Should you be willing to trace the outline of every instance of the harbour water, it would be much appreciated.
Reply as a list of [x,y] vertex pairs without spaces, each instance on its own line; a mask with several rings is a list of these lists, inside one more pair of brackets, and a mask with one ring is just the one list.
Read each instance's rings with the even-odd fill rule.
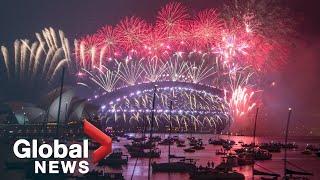
[[[179,147],[175,144],[171,146],[171,155],[182,156],[195,160],[197,166],[206,167],[208,162],[213,162],[216,167],[222,160],[222,155],[216,155],[216,151],[221,149],[221,146],[208,144],[208,139],[213,138],[217,139],[221,138],[226,140],[228,139],[233,140],[237,143],[233,147],[230,152],[236,149],[241,148],[240,141],[246,144],[250,144],[252,141],[252,137],[244,136],[232,136],[205,134],[192,134],[193,137],[202,139],[202,140],[205,145],[205,149],[197,151],[193,153],[187,153],[182,150],[190,146],[187,139],[191,134],[172,134],[172,136],[178,136],[180,140],[185,140],[187,147]],[[305,155],[301,153],[308,143],[319,147],[320,143],[320,137],[292,137],[288,139],[290,143],[294,142],[298,145],[298,149],[288,150],[288,160],[290,163],[287,168],[300,171],[302,170],[295,167],[303,168],[301,169],[314,174],[308,178],[314,180],[320,179],[320,157],[317,157],[314,153],[310,155]],[[142,180],[148,179],[148,168],[149,158],[132,158],[129,156],[128,164],[118,169],[114,169],[106,166],[101,167],[91,164],[90,165],[90,170],[102,170],[107,173],[122,173],[125,179]],[[283,160],[284,155],[283,150],[279,153],[272,153],[272,160],[256,161],[255,169],[267,172],[272,172],[277,173],[283,176],[284,165]],[[13,178],[14,179],[24,179],[24,170],[7,170],[4,166],[4,162],[12,152],[11,148],[7,149],[2,146],[0,154],[1,164],[0,170],[1,176],[5,179]],[[155,173],[151,171],[151,180],[185,180],[189,179],[189,175],[186,173]],[[156,145],[161,151],[161,157],[152,159],[152,162],[168,162],[168,145]],[[113,141],[113,149],[120,148],[124,154],[128,154],[128,150],[123,146],[132,142],[123,137],[119,137],[119,142]],[[252,179],[252,168],[250,165],[235,168],[233,169],[245,175],[246,179]],[[283,142],[283,137],[256,137],[256,144],[267,142]],[[154,136],[159,136],[163,139],[169,136],[166,134],[154,134]],[[141,137],[141,134],[129,134],[129,136]],[[257,175],[254,179],[260,179]],[[291,166],[292,163],[296,167]]]
[[[185,148],[177,147],[175,144],[171,146],[171,154],[179,156],[184,156],[187,158],[195,159],[197,166],[207,166],[208,161],[210,162],[214,162],[215,166],[219,164],[222,160],[221,155],[217,155],[214,153],[222,147],[208,144],[208,138],[220,138],[233,140],[237,143],[230,151],[241,147],[241,145],[237,142],[242,141],[247,144],[252,143],[252,137],[244,136],[227,136],[221,135],[219,136],[207,134],[193,134],[192,136],[196,138],[201,138],[205,144],[205,150],[199,150],[193,153],[187,153],[182,150]],[[309,178],[315,180],[320,179],[320,158],[314,154],[310,155],[305,155],[301,153],[303,151],[307,144],[313,144],[319,147],[320,138],[308,137],[296,137],[292,138],[289,138],[289,142],[294,142],[299,146],[298,149],[290,150],[287,151],[288,155],[288,161],[296,166],[314,174],[314,175]],[[112,169],[107,167],[101,168],[94,168],[108,172],[122,172],[125,179],[128,179],[141,180],[148,178],[148,158],[129,158],[128,165],[122,167],[122,169]],[[279,174],[283,177],[283,170],[284,166],[283,162],[284,152],[283,150],[279,153],[272,153],[272,160],[260,161],[256,161],[255,169],[265,171],[267,170]],[[181,173],[152,173],[151,178],[154,180],[176,180],[174,179],[183,180],[189,179],[189,175]],[[158,162],[168,162],[168,145],[158,145],[158,147],[161,151],[161,157],[151,160]],[[256,137],[256,142],[257,144],[265,142],[283,142],[283,137]],[[242,166],[242,167],[233,168],[239,172],[243,173],[247,179],[251,179],[252,175],[251,166]],[[125,138],[120,138],[120,142],[113,142],[113,148],[121,148],[126,155],[127,151],[124,145],[131,142]],[[191,136],[188,134],[172,134],[172,136],[177,136],[181,139],[185,139],[187,145],[187,137]],[[155,136],[160,136],[162,139],[168,136],[167,134],[155,134]],[[288,165],[288,167],[294,170],[302,170],[295,167]],[[129,134],[130,136],[141,137],[141,134]],[[257,175],[254,179],[260,179]]]

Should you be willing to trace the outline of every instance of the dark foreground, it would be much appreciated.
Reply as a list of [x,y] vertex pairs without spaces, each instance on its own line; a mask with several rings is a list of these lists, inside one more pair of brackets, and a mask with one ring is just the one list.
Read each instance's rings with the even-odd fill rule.
[[[172,134],[172,136],[176,136],[180,139],[185,140],[186,147],[179,147],[175,144],[171,145],[171,154],[177,156],[182,156],[188,159],[193,159],[196,163],[196,167],[207,167],[209,162],[211,167],[212,162],[216,166],[221,163],[223,155],[217,155],[216,151],[222,150],[222,146],[209,144],[208,143],[209,138],[218,139],[220,138],[232,140],[236,143],[229,152],[234,153],[234,150],[241,148],[241,143],[248,144],[252,142],[252,138],[244,136],[221,136],[205,134],[193,134],[192,136],[196,138],[201,138],[204,144],[205,149],[196,151],[192,153],[183,151],[190,146],[187,140],[187,138],[191,136],[187,134]],[[314,175],[307,178],[311,179],[320,179],[320,158],[313,154],[304,154],[302,153],[306,146],[312,144],[316,146],[319,146],[320,139],[311,137],[296,137],[289,139],[289,142],[293,142],[298,145],[298,148],[288,150],[288,161],[291,163],[287,166],[294,170],[297,167],[312,173]],[[113,149],[121,149],[123,153],[129,155],[127,165],[123,165],[122,167],[112,168],[108,166],[98,166],[90,164],[90,170],[92,170],[107,173],[121,173],[125,179],[138,179],[136,180],[148,179],[148,170],[149,158],[131,158],[128,152],[124,145],[129,144],[131,141],[126,138],[122,137],[118,138],[119,142],[115,141],[113,143]],[[25,179],[25,174],[23,170],[19,170],[9,169],[5,167],[5,161],[12,156],[12,147],[8,148],[6,144],[2,144],[0,150],[0,171],[2,178],[0,179]],[[283,176],[283,151],[272,153],[272,160],[256,161],[255,169],[264,171],[266,170]],[[157,180],[176,179],[182,180],[190,178],[188,173],[177,173],[153,172],[151,175],[151,179]],[[160,158],[153,158],[152,161],[157,163],[168,162],[168,145],[157,145],[157,147],[162,152]],[[252,165],[244,165],[246,166],[235,167],[232,169],[244,175],[246,180],[252,178]],[[265,142],[283,142],[283,138],[257,137],[255,142],[258,144]],[[167,134],[155,134],[163,139],[167,137]],[[129,134],[129,136],[136,137],[141,137],[141,134]],[[260,177],[256,175],[255,179],[260,179]],[[57,175],[56,178],[60,179]]]

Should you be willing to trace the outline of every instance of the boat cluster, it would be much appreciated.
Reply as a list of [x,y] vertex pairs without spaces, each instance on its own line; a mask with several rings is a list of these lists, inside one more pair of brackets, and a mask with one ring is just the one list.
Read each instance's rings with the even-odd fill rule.
[[161,153],[160,149],[156,148],[156,145],[154,141],[147,140],[149,141],[134,141],[130,144],[124,145],[126,149],[127,147],[128,152],[132,158],[159,158],[161,154]]
[[188,138],[189,142],[189,146],[191,147],[184,149],[184,152],[191,153],[193,153],[198,150],[202,150],[205,149],[202,139],[197,139],[193,137],[190,137]]
[[320,144],[319,147],[314,146],[316,145],[311,145],[309,144],[305,147],[304,151],[301,152],[302,154],[309,155],[315,154],[316,156],[320,157]]
[[262,143],[258,145],[261,149],[264,149],[269,151],[270,152],[281,152],[281,149],[298,149],[298,145],[297,144],[293,142],[294,143],[289,143],[285,144],[278,142],[270,142],[268,143]]

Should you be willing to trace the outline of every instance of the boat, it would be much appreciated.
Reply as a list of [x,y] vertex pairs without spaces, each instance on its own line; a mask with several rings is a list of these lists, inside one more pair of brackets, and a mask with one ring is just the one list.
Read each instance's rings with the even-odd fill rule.
[[300,153],[306,155],[311,155],[312,153],[312,151],[308,149],[306,149]]
[[195,180],[232,180],[244,180],[245,178],[246,177],[242,174],[234,171],[219,171],[214,169],[204,168],[202,169],[200,169],[190,175],[190,179]]
[[[260,180],[261,179],[268,180],[273,180],[279,178],[280,176],[279,174],[271,172],[266,172],[254,169],[253,170],[253,175],[256,176],[261,176]],[[268,177],[265,177],[266,176]]]
[[197,145],[192,147],[194,150],[201,150],[205,149],[205,147],[200,145]]
[[238,149],[233,150],[238,154],[243,153],[247,151],[248,151],[249,148],[242,148]]
[[171,139],[167,138],[168,139],[165,139],[158,143],[160,145],[173,145],[174,141],[175,140]]
[[183,143],[179,141],[177,143],[177,147],[185,147],[187,146]]
[[203,146],[203,144],[202,139],[189,138],[190,142],[190,145],[192,149],[197,150],[202,150],[206,148]]
[[[238,160],[239,160],[238,156],[230,154],[225,157],[221,157],[223,158],[226,158],[226,165],[230,167],[235,167],[239,166],[239,164]],[[222,162],[220,165],[223,164]]]
[[161,137],[159,136],[153,136],[150,140],[153,142],[157,142],[161,141]]
[[181,139],[177,139],[176,141],[175,139],[176,143],[183,143],[184,145],[185,141],[186,140]]
[[[270,180],[274,180],[281,176],[280,175],[272,172],[271,171],[267,172],[260,171],[255,169],[255,165],[255,160],[264,160],[271,159],[272,155],[268,150],[260,148],[258,145],[257,147],[255,142],[256,132],[256,128],[258,116],[259,108],[257,108],[255,118],[254,128],[253,135],[253,143],[251,143],[248,147],[251,152],[252,160],[252,179],[255,179],[254,175],[255,176],[263,176],[259,178],[265,180],[269,179]],[[260,168],[264,168],[263,167],[257,164],[256,165],[259,166]],[[264,176],[271,176],[271,178],[267,177]]]
[[188,137],[186,138],[190,141],[195,140],[195,137],[190,136],[192,137]]
[[160,158],[161,153],[160,149],[155,148],[155,149],[148,150],[138,149],[130,151],[129,152],[130,156],[133,158]]
[[253,154],[253,156],[255,160],[271,160],[272,158],[272,154],[266,150],[260,149],[256,149],[252,152]]
[[129,137],[131,136],[127,137],[128,140],[132,140],[134,142],[142,142],[146,140],[146,138],[144,137],[137,138],[135,137]]
[[227,143],[225,143],[221,146],[226,150],[231,150],[232,147],[233,146]]
[[[283,179],[309,179],[304,177],[307,176],[313,176],[313,174],[308,172],[301,168],[293,164],[287,160],[287,149],[297,148],[298,146],[294,143],[288,143],[289,126],[292,109],[290,107],[289,109],[288,118],[287,120],[285,138],[285,143],[283,144],[284,150],[284,175]],[[287,164],[294,166],[294,167],[299,169],[301,171],[295,171],[288,168]]]
[[217,139],[219,140],[213,139],[210,138],[208,141],[209,144],[216,145],[222,145],[226,144],[233,145],[235,144],[235,141],[231,140]]
[[190,173],[196,170],[196,166],[194,161],[191,159],[188,160],[184,159],[182,160],[177,162],[159,163],[154,162],[152,165],[152,170],[155,172],[183,172]]
[[287,149],[298,149],[298,145],[293,142],[293,143],[282,144],[282,148]]
[[259,145],[259,148],[267,150],[270,152],[275,153],[281,152],[281,145],[274,143],[261,143],[263,144]]
[[196,152],[194,151],[196,150],[191,147],[189,148],[184,149],[184,152],[192,153]]
[[128,156],[123,154],[121,150],[122,149],[115,149],[109,156],[103,159],[98,162],[98,166],[105,166],[116,167],[120,167],[128,163]]
[[155,144],[149,141],[145,142],[132,142],[132,144],[127,144],[123,146],[126,147],[128,151],[143,149],[151,149],[155,147]]
[[254,147],[254,144],[253,143],[247,144],[242,143],[241,146],[242,147],[247,148],[251,147]]
[[277,142],[272,142],[268,143],[263,143],[258,146],[262,149],[265,149],[269,151],[270,152],[281,152],[281,149],[297,149],[298,147],[298,145],[294,143],[289,143],[285,144]]
[[244,166],[248,165],[252,165],[254,162],[252,156],[249,154],[233,155],[235,154],[228,154],[228,155],[221,158],[223,159],[222,161],[216,168],[216,169],[223,170],[232,170],[233,167]]
[[223,139],[215,140],[214,140],[210,138],[208,141],[209,144],[216,145],[221,145],[225,142],[221,140]]
[[168,155],[170,159],[186,159],[186,157],[184,156],[179,156],[171,154],[169,155]]
[[[169,136],[167,139],[163,140],[161,144],[167,144],[168,146],[168,162],[166,163],[155,163],[157,162],[152,163],[152,170],[155,172],[185,172],[189,173],[196,170],[196,166],[194,160],[192,159],[187,159],[184,157],[173,155],[171,153],[171,146],[174,142],[175,140],[171,138],[171,124],[170,127]],[[171,100],[170,107],[170,119],[171,117],[172,104],[173,102]],[[176,162],[171,162],[171,159],[181,159],[180,161]],[[178,137],[175,138],[177,143],[184,143],[184,141],[182,142],[178,140]],[[194,153],[195,150],[192,149]]]
[[256,148],[252,149],[254,148],[242,148],[240,149],[236,149],[235,151],[238,155],[243,154],[247,154],[253,156],[254,159],[257,160],[270,160],[272,158],[272,154],[266,150],[264,149]]
[[286,177],[292,177],[297,176],[295,177],[296,179],[299,175],[301,178],[301,176],[305,177],[303,176],[313,176],[313,173],[311,173],[304,171],[296,171],[289,169],[285,169],[285,174],[289,176]]
[[234,166],[236,165],[229,163],[231,162],[226,162],[224,158],[223,157],[223,161],[215,167],[215,170],[223,171],[228,172],[228,171],[232,171],[232,168],[237,166],[238,165]]
[[305,149],[316,152],[316,151],[320,151],[320,148],[318,148],[313,145],[308,144]]
[[192,146],[198,146],[198,145],[202,146],[203,144],[202,139],[189,138],[189,142],[190,140],[189,145]]
[[172,137],[174,141],[179,141],[179,137],[176,135]]
[[231,140],[227,140],[227,143],[231,145],[235,145],[235,141]]
[[241,166],[251,165],[254,164],[254,160],[252,156],[253,155],[249,153],[246,153],[238,155],[237,161],[238,159],[238,165]]

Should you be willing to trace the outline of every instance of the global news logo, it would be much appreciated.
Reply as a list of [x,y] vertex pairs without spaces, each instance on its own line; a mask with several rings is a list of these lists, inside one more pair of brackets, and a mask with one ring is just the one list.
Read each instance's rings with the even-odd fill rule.
[[[48,144],[41,144],[35,139],[31,140],[31,142],[25,139],[19,139],[14,143],[13,147],[13,151],[16,157],[23,159],[34,159],[34,174],[44,173],[43,174],[73,173],[77,170],[80,174],[85,174],[89,172],[89,143],[88,139],[83,140],[83,144],[74,144],[68,145],[60,143],[58,139],[54,139],[52,145]],[[101,145],[101,146],[92,153],[90,158],[93,164],[98,163],[102,159],[111,153],[112,149],[112,139],[90,123],[86,120],[84,120],[83,125],[84,133]]]

